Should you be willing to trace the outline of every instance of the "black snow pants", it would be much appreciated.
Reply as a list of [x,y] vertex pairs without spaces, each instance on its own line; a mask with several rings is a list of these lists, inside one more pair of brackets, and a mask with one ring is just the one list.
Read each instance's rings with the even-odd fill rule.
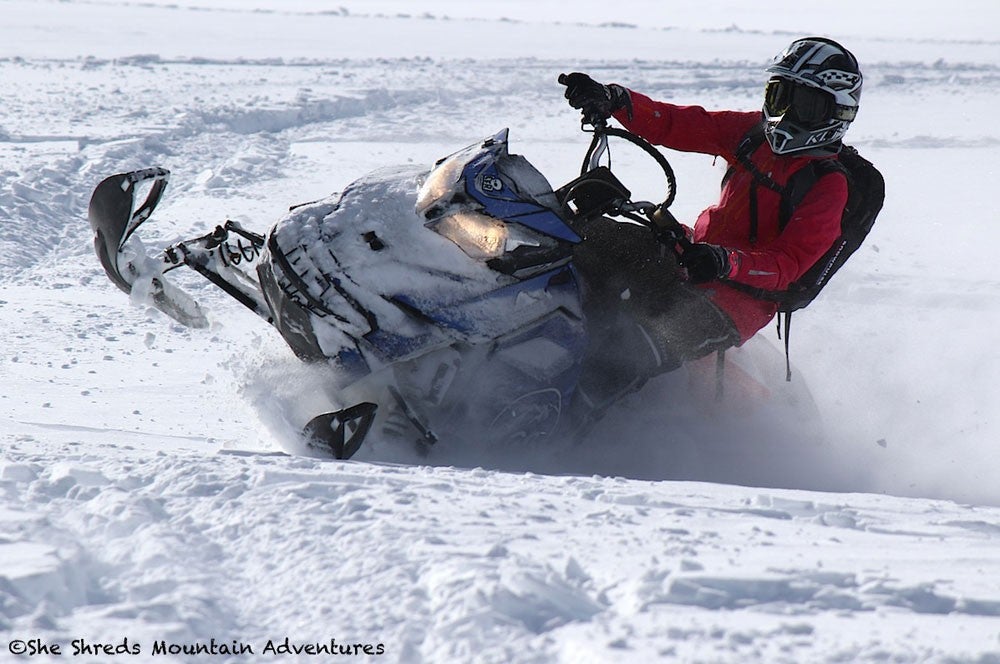
[[590,341],[576,395],[585,408],[599,414],[624,395],[637,389],[654,376],[677,369],[684,363],[735,345],[739,340],[739,335],[731,319],[702,292],[683,280],[674,252],[655,239],[650,230],[638,225],[599,217],[580,229],[584,239],[576,248],[573,261],[582,280],[584,312],[587,318]]

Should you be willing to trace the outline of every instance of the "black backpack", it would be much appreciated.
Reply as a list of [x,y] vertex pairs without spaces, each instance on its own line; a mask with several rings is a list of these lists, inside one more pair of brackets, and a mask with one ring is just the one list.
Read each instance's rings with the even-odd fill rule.
[[[841,232],[829,250],[798,279],[782,291],[771,291],[732,282],[727,284],[756,298],[779,303],[778,313],[784,314],[784,337],[786,353],[786,379],[790,379],[790,365],[787,361],[791,313],[805,307],[813,301],[829,280],[861,245],[871,229],[884,201],[884,179],[880,172],[853,147],[844,144],[837,158],[814,160],[791,176],[787,184],[782,186],[756,168],[749,159],[764,140],[763,125],[759,124],[744,137],[736,153],[738,165],[748,170],[754,178],[750,193],[751,243],[756,240],[757,218],[757,186],[764,186],[780,194],[779,231],[784,229],[797,206],[816,182],[830,172],[843,172],[848,182],[848,198],[841,221]],[[733,164],[724,176],[723,183],[728,179],[737,165]]]

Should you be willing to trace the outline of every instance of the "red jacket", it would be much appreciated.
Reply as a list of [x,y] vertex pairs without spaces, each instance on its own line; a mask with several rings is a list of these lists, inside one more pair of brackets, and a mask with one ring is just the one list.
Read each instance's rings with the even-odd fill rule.
[[[749,205],[752,176],[745,168],[738,166],[722,188],[719,202],[703,211],[693,226],[694,241],[716,244],[728,249],[733,267],[728,280],[768,290],[784,290],[818,260],[831,246],[840,233],[840,222],[848,194],[846,178],[839,172],[819,179],[796,208],[785,230],[779,233],[779,194],[763,186],[757,186],[758,210],[757,242],[751,243]],[[656,101],[630,90],[633,112],[631,121],[623,110],[614,116],[629,130],[653,143],[677,150],[721,156],[730,164],[736,163],[736,149],[748,131],[761,120],[761,112],[709,111],[697,106],[680,106]],[[744,342],[770,321],[777,311],[777,304],[758,299],[726,285],[726,279],[704,284],[714,302],[732,318]],[[785,185],[792,174],[816,157],[774,155],[766,141],[751,156],[752,163],[780,185]]]

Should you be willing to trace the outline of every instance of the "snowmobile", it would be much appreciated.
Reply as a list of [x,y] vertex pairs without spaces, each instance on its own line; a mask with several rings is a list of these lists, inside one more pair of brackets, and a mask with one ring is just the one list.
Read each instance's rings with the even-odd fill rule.
[[[407,167],[381,169],[358,180],[337,195],[294,207],[264,235],[229,220],[208,233],[149,255],[134,232],[151,217],[167,186],[169,171],[151,168],[109,176],[96,187],[88,208],[96,253],[111,282],[188,327],[206,327],[209,321],[195,300],[166,276],[182,265],[196,271],[273,326],[300,359],[330,367],[332,409],[312,418],[302,429],[311,453],[344,459],[356,453],[372,429],[430,448],[443,436],[461,432],[496,440],[542,440],[556,433],[573,396],[589,334],[582,301],[586,286],[574,264],[574,249],[583,239],[580,228],[596,219],[643,225],[661,242],[676,242],[678,226],[668,209],[676,193],[676,179],[667,158],[645,140],[602,122],[585,130],[594,133],[579,176],[556,190],[526,158],[509,152],[507,129],[437,161],[431,169]],[[667,197],[661,202],[632,201],[630,191],[609,168],[608,137],[624,138],[649,154],[663,170]]]

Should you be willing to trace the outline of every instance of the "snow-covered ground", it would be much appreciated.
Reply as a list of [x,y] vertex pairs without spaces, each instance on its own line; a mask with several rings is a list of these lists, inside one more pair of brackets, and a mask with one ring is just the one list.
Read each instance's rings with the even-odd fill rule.
[[[649,0],[608,3],[310,0],[0,0],[0,386],[0,661],[14,660],[22,644],[35,661],[112,660],[96,643],[128,651],[113,658],[137,661],[326,661],[327,657],[286,649],[344,646],[358,657],[397,662],[900,661],[999,662],[1000,653],[1000,357],[994,348],[1000,309],[994,191],[1000,171],[1000,132],[993,121],[1000,96],[1000,10],[992,0],[962,2],[961,10],[925,0],[905,4],[850,0],[839,4],[703,2],[697,8]],[[809,386],[825,427],[819,445],[795,416],[724,420],[702,411],[678,421],[663,414],[672,381],[653,381],[571,449],[484,451],[472,441],[445,441],[426,458],[398,452],[339,463],[285,455],[279,420],[318,379],[250,314],[194,279],[187,285],[210,307],[212,328],[192,332],[130,302],[106,279],[93,253],[85,209],[94,185],[108,174],[156,164],[173,171],[169,190],[145,236],[147,243],[175,241],[229,218],[263,231],[292,204],[324,197],[372,168],[395,163],[425,164],[508,125],[513,146],[557,184],[573,177],[587,143],[555,77],[576,68],[678,102],[747,109],[759,106],[764,63],[793,38],[813,32],[841,39],[861,60],[867,77],[861,113],[849,137],[887,176],[888,200],[871,239],[810,309],[796,316],[791,350],[798,385]],[[700,156],[671,155],[681,182],[675,213],[689,219],[714,198],[722,166]],[[640,197],[656,198],[656,174],[624,157],[617,163]],[[231,656],[168,654],[180,644],[212,646],[254,651]]]

